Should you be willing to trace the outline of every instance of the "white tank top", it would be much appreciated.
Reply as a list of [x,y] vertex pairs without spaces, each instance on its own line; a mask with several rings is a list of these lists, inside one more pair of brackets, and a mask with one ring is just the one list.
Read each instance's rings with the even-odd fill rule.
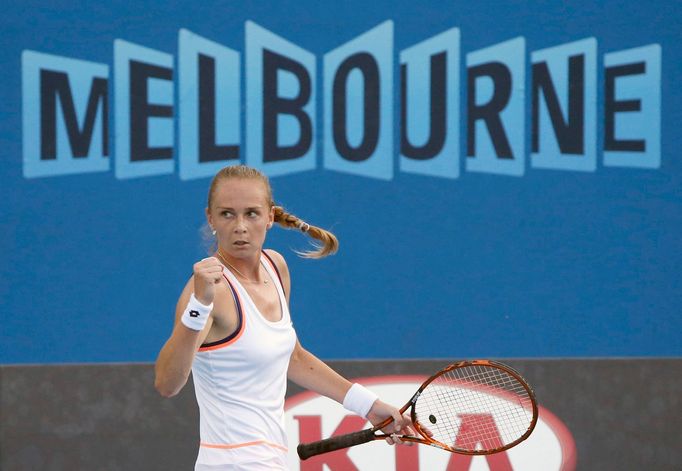
[[212,465],[231,464],[276,460],[286,463],[287,451],[283,409],[287,382],[287,370],[296,339],[283,289],[276,268],[264,251],[260,261],[275,284],[279,296],[282,318],[274,323],[264,318],[247,292],[227,268],[223,267],[223,275],[229,286],[235,300],[239,322],[236,332],[222,340],[202,345],[196,354],[192,369],[194,386],[200,413],[200,446],[196,465]]

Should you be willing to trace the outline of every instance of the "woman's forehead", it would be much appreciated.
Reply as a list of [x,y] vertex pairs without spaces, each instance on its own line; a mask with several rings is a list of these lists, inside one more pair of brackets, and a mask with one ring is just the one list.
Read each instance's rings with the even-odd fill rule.
[[240,204],[261,205],[268,202],[269,197],[267,187],[263,181],[256,179],[234,178],[226,178],[218,182],[216,186],[214,195],[215,199],[215,204],[221,206],[228,206]]

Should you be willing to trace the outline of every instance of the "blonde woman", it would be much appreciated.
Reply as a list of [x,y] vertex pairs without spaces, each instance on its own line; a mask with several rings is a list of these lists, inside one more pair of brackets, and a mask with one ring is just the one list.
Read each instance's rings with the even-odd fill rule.
[[[240,165],[223,168],[215,175],[210,186],[206,211],[207,222],[216,240],[216,249],[213,255],[194,264],[193,275],[186,284],[177,303],[174,330],[157,358],[155,387],[163,397],[176,395],[186,383],[191,370],[200,412],[200,444],[195,471],[267,471],[287,469],[287,441],[284,428],[284,406],[287,378],[297,384],[341,403],[344,407],[376,424],[388,416],[395,417],[390,432],[412,434],[409,419],[401,415],[396,408],[381,401],[372,393],[358,384],[352,384],[300,345],[294,330],[288,308],[291,284],[286,261],[279,253],[263,248],[267,234],[274,224],[301,231],[316,240],[316,249],[300,255],[311,258],[320,258],[336,252],[339,243],[333,234],[305,222],[274,204],[271,188],[267,177],[255,169]],[[390,443],[399,443],[398,437],[386,439]]]

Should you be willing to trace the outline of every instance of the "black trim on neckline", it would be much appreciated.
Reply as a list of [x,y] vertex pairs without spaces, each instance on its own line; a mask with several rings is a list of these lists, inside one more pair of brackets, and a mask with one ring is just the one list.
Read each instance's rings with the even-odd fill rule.
[[227,277],[224,277],[228,284],[233,296],[237,310],[238,319],[239,321],[236,330],[223,339],[217,341],[206,343],[202,343],[200,347],[201,348],[213,347],[230,341],[233,339],[241,332],[243,323],[243,315],[240,301],[236,291]]

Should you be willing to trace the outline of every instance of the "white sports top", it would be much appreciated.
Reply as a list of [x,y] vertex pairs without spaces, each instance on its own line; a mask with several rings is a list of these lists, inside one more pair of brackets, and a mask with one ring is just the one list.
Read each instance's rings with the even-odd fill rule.
[[283,409],[287,382],[287,372],[291,354],[295,345],[296,337],[278,272],[269,257],[263,252],[261,262],[273,281],[279,296],[282,318],[274,323],[264,318],[247,292],[227,268],[223,267],[223,275],[229,286],[235,300],[239,322],[236,332],[220,341],[202,345],[195,357],[192,369],[195,392],[200,412],[200,447],[196,464],[197,470],[203,465],[219,465],[276,461],[286,463],[287,451]]

